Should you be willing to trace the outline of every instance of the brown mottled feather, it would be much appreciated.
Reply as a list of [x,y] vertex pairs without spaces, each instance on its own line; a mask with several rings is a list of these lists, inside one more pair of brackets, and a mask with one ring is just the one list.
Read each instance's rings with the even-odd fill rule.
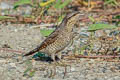
[[[55,30],[55,31],[50,34],[49,37],[48,37],[38,46],[36,47],[38,48],[36,48],[24,55],[24,56],[28,56],[34,54],[34,53],[39,51],[45,48],[51,44],[55,42],[56,42],[56,41],[59,36],[59,32],[63,32],[62,31],[66,25],[66,24],[70,17],[71,18],[73,16],[74,16],[80,12],[74,12],[76,13],[69,14],[65,17],[61,23]],[[57,52],[58,52],[58,51],[57,50]]]
[[56,37],[58,34],[59,30],[55,30],[55,31],[51,33],[49,37],[44,40],[41,44],[37,46],[38,47],[32,50],[23,56],[27,56],[31,55],[40,50],[47,47],[49,45],[55,42],[55,41],[57,37]]
[[47,47],[49,45],[55,42],[56,39],[58,34],[59,30],[57,30],[52,33],[51,34],[43,43],[42,41],[40,48],[39,46],[39,50],[40,50]]

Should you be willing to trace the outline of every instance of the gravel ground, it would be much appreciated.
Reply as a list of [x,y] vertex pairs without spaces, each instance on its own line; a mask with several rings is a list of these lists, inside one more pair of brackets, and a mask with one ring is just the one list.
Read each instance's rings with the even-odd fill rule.
[[[85,59],[83,58],[72,60],[65,58],[63,59],[63,63],[61,64],[50,63],[38,60],[31,60],[23,61],[27,59],[28,58],[23,58],[21,57],[22,53],[15,52],[11,51],[0,50],[0,80],[64,80],[62,79],[67,80],[120,80],[120,63],[118,62],[111,62],[103,61],[100,59]],[[35,29],[32,29],[29,25],[13,24],[15,25],[8,24],[10,25],[0,25],[0,48],[6,47],[10,47],[11,50],[17,50],[21,51],[26,52],[32,49],[38,44],[44,40],[44,37],[40,34],[40,30],[39,28]],[[27,68],[28,70],[29,68],[28,72],[25,72]]]

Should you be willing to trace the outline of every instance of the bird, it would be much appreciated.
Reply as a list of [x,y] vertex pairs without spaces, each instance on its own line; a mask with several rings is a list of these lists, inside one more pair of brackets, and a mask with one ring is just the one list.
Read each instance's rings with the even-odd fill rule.
[[75,12],[68,13],[63,19],[62,21],[54,31],[40,44],[35,48],[24,55],[24,56],[28,56],[36,53],[37,52],[41,52],[46,54],[54,61],[56,61],[55,57],[57,57],[60,61],[62,56],[62,55],[61,51],[65,49],[73,40],[74,34],[73,30],[75,26],[79,21],[80,16],[80,12],[79,11],[75,11]]

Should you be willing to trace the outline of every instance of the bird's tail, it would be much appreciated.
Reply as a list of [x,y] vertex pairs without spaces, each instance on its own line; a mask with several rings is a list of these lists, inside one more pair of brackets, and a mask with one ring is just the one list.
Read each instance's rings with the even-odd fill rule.
[[34,54],[34,53],[39,51],[39,47],[38,47],[34,49],[24,55],[24,56],[28,56]]

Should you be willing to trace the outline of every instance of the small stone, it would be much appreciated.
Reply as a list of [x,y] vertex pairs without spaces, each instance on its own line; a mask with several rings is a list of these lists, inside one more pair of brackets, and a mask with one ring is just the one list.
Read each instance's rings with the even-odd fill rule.
[[16,67],[16,64],[14,63],[10,63],[11,67]]
[[95,60],[94,59],[90,59],[91,62],[95,62]]
[[17,28],[16,30],[15,28],[14,32],[18,32]]
[[73,67],[71,67],[71,71],[75,71],[75,68]]

